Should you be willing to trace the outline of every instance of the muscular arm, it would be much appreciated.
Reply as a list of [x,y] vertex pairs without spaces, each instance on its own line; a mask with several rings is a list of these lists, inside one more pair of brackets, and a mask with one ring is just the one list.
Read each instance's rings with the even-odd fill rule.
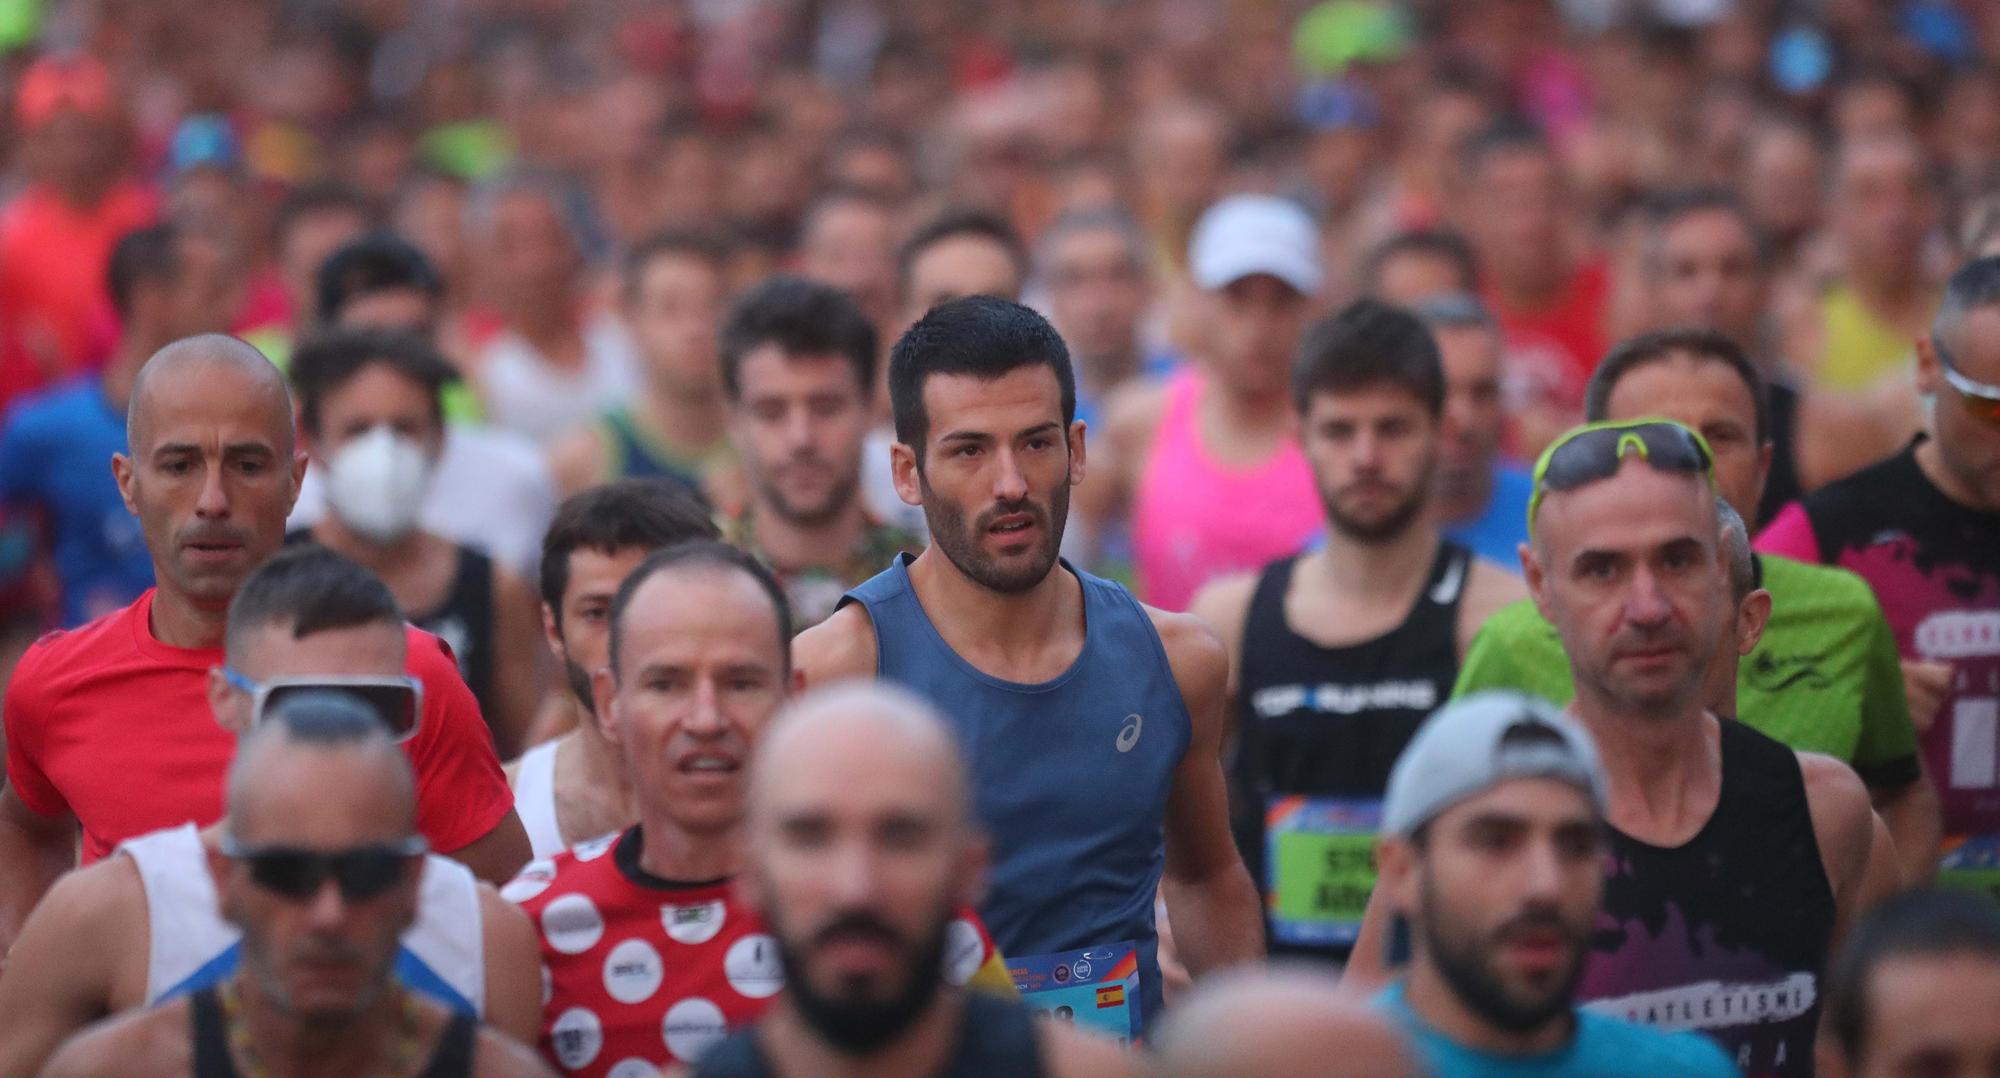
[[542,1013],[540,952],[539,937],[525,912],[502,898],[489,884],[478,886],[485,968],[484,1024],[529,1047],[539,1036]]
[[1798,753],[1811,817],[1826,874],[1835,896],[1836,916],[1833,937],[1829,942],[1829,953],[1836,950],[1856,916],[1872,901],[1870,882],[1870,856],[1876,845],[1876,819],[1869,804],[1866,788],[1850,767],[1836,759],[1816,753]]
[[493,571],[494,609],[494,669],[498,700],[497,714],[491,715],[497,753],[503,760],[514,758],[531,744],[528,738],[545,694],[545,662],[541,639],[540,603],[520,579],[496,565]]
[[530,859],[532,851],[526,831],[511,807],[497,825],[480,838],[457,850],[440,852],[466,866],[481,880],[497,886],[511,880]]
[[[1255,574],[1241,573],[1218,578],[1205,586],[1194,596],[1188,612],[1209,626],[1223,642],[1228,659],[1228,678],[1225,689],[1225,699],[1233,704],[1239,694],[1245,624],[1257,578]],[[1234,732],[1235,708],[1225,705],[1224,712],[1222,746],[1228,748]]]
[[1226,966],[1255,961],[1263,956],[1261,902],[1228,829],[1227,794],[1219,756],[1227,700],[1228,656],[1212,631],[1197,618],[1149,610],[1191,718],[1191,740],[1176,773],[1167,809],[1165,868],[1162,889],[1175,928],[1181,958],[1194,976]]
[[34,1075],[65,1040],[112,1011],[118,960],[134,953],[144,960],[146,940],[133,937],[145,922],[143,889],[131,860],[119,855],[59,879],[21,929],[5,973],[0,976],[0,1034],[0,1075]]
[[851,603],[838,610],[825,621],[798,634],[793,641],[793,666],[808,688],[851,677],[872,678],[877,672],[877,652],[873,628],[865,608],[860,603]]
[[75,864],[76,825],[72,817],[46,817],[27,806],[11,786],[0,788],[0,956],[11,947],[36,904],[57,878]]
[[1893,841],[1893,853],[1901,880],[1908,886],[1925,886],[1933,879],[1941,851],[1943,832],[1939,796],[1925,767],[1916,780],[1894,789],[1869,788],[1870,799]]
[[188,1004],[179,999],[157,1009],[118,1015],[86,1030],[63,1045],[40,1073],[41,1078],[116,1078],[136,1074],[190,1074],[192,1067],[191,1041],[188,1035]]

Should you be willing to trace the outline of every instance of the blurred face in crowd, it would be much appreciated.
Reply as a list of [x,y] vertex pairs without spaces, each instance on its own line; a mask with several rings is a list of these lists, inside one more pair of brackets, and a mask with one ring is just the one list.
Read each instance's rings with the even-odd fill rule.
[[1821,1070],[1832,1078],[1989,1078],[2000,1073],[2000,1028],[1990,1018],[2000,1004],[2000,961],[1980,953],[1897,954],[1881,960],[1867,976],[1865,992],[1866,1020],[1865,1039],[1859,1058],[1837,1058]]
[[1494,329],[1478,326],[1440,326],[1431,328],[1440,353],[1446,384],[1445,407],[1440,428],[1436,471],[1439,497],[1456,500],[1489,488],[1504,422],[1501,400],[1501,339]]
[[1077,228],[1057,236],[1049,245],[1045,270],[1053,321],[1078,360],[1085,366],[1098,367],[1109,361],[1124,369],[1136,358],[1138,323],[1149,297],[1142,252],[1136,248],[1134,239],[1111,227]]
[[872,321],[882,322],[892,315],[895,303],[896,273],[895,259],[896,223],[888,207],[861,199],[848,198],[825,202],[808,217],[799,249],[800,272],[805,276],[848,292]]
[[753,745],[790,690],[789,641],[784,639],[772,601],[756,580],[738,568],[685,564],[656,572],[641,584],[625,610],[617,663],[594,676],[596,711],[624,755],[636,795],[648,818],[663,818],[690,835],[717,835],[736,827],[742,819],[745,777]]
[[1586,794],[1565,782],[1529,778],[1504,781],[1449,808],[1432,819],[1415,838],[1386,840],[1381,848],[1382,880],[1394,907],[1412,921],[1418,967],[1440,980],[1480,1021],[1511,1034],[1533,1033],[1567,1017],[1586,955],[1604,881],[1604,832]]
[[1226,164],[1227,121],[1219,112],[1191,102],[1163,105],[1141,125],[1135,149],[1136,171],[1155,208],[1189,221],[1215,198]]
[[248,361],[267,362],[253,354],[226,358],[188,357],[143,376],[133,402],[131,455],[113,458],[116,476],[126,508],[140,520],[160,586],[203,608],[224,608],[244,578],[282,545],[285,521],[296,499],[306,460],[294,452],[292,409],[275,370],[254,371]]
[[905,317],[911,324],[940,303],[968,296],[983,295],[1012,300],[1017,299],[1023,284],[1020,269],[1006,245],[991,237],[970,231],[947,236],[923,248],[909,264]]
[[1438,423],[1412,392],[1385,381],[1348,390],[1314,392],[1301,418],[1300,442],[1312,469],[1333,530],[1344,537],[1367,544],[1389,543],[1403,535],[1419,516],[1428,497],[1437,456]]
[[335,316],[336,326],[343,328],[408,332],[428,340],[434,336],[443,313],[438,299],[422,289],[410,287],[393,287],[366,291],[349,297]]
[[[927,445],[914,449],[899,443],[893,447],[896,486],[904,503],[923,506],[933,545],[963,574],[984,587],[1000,593],[1021,593],[1040,583],[1055,566],[1068,513],[1072,486],[1083,479],[1083,434],[1080,424],[1064,429],[1060,384],[1052,367],[1038,364],[1018,368],[990,381],[967,375],[931,375],[921,387],[928,420]],[[920,470],[915,452],[924,453]]]
[[838,354],[794,355],[768,342],[746,354],[738,370],[739,395],[733,406],[730,434],[763,507],[787,521],[807,528],[832,522],[852,505],[858,486],[863,442],[869,426],[872,387],[863,387],[850,360]]
[[425,386],[383,362],[363,366],[350,378],[325,393],[320,403],[317,430],[307,432],[312,456],[321,467],[351,441],[381,427],[419,446],[434,461],[442,451],[443,431],[435,397]]
[[1457,261],[1439,252],[1406,247],[1388,255],[1377,266],[1371,294],[1389,303],[1407,307],[1428,298],[1444,294],[1474,292],[1477,283],[1464,275]]
[[1562,205],[1563,187],[1558,164],[1545,149],[1523,146],[1494,149],[1485,153],[1468,178],[1462,231],[1474,242],[1481,264],[1500,287],[1534,290],[1555,287],[1562,271],[1563,233]]
[[1852,268],[1873,274],[1914,274],[1925,239],[1934,224],[1935,201],[1921,147],[1905,136],[1875,136],[1848,148],[1840,156],[1830,223]]
[[1699,700],[1702,680],[1734,614],[1719,538],[1719,523],[1706,478],[1658,470],[1630,454],[1614,476],[1568,491],[1549,491],[1541,504],[1524,574],[1541,613],[1557,628],[1574,671],[1578,693],[1631,714],[1676,716]]
[[551,648],[564,667],[566,680],[580,705],[594,711],[592,677],[608,665],[609,612],[619,586],[652,550],[648,547],[632,546],[607,549],[580,547],[568,553],[567,580],[559,611],[543,606],[544,631]]
[[624,297],[624,313],[650,377],[676,396],[703,397],[720,392],[716,331],[724,300],[724,284],[719,263],[686,252],[664,252],[649,259]]
[[[390,987],[400,934],[415,921],[422,855],[404,857],[392,884],[378,894],[350,900],[330,878],[308,897],[293,897],[265,887],[255,879],[248,861],[212,854],[210,860],[222,916],[242,929],[242,972],[277,1009],[306,1024],[343,1022],[364,1015]],[[408,776],[397,776],[396,748],[382,743],[335,747],[267,743],[252,748],[256,767],[233,792],[227,829],[246,849],[336,853],[406,843],[413,834],[414,793]]]
[[985,853],[967,816],[948,743],[936,729],[911,729],[908,717],[880,715],[862,698],[842,702],[840,712],[824,712],[811,734],[774,732],[753,788],[749,827],[752,856],[741,890],[777,935],[793,1005],[820,1036],[852,1052],[864,1052],[893,1038],[919,1016],[939,989],[956,909],[977,900]]
[[838,147],[827,167],[828,179],[831,185],[869,192],[893,203],[908,199],[916,190],[917,182],[908,158],[888,143],[862,141]]
[[1933,402],[1926,406],[1947,493],[1953,498],[1978,510],[2000,511],[2000,405],[1962,391],[1947,382],[1941,367],[1947,363],[1963,378],[1989,386],[2000,384],[2000,323],[2000,307],[1986,306],[1969,312],[1957,332],[1941,335],[1939,340],[1918,338],[1917,391]]
[[491,208],[484,262],[491,271],[497,298],[505,310],[547,310],[551,304],[569,304],[582,258],[562,212],[549,193],[532,190],[517,190],[499,196]]
[[1726,501],[1740,512],[1753,514],[1761,499],[1772,450],[1757,439],[1755,405],[1747,385],[1728,365],[1717,359],[1689,353],[1679,353],[1628,371],[1617,383],[1607,401],[1605,419],[1616,421],[1658,416],[1674,420],[1700,433],[1709,444],[1717,487]]
[[1267,396],[1287,393],[1290,364],[1311,312],[1311,299],[1276,277],[1265,274],[1254,274],[1238,279],[1206,295],[1206,335],[1212,376],[1242,393]]
[[453,179],[430,178],[409,186],[396,204],[392,217],[393,230],[413,243],[449,282],[461,278],[467,264],[466,239],[463,227],[465,194],[463,186]]
[[327,206],[305,212],[290,222],[279,242],[279,258],[288,289],[295,298],[302,301],[300,311],[310,311],[318,270],[335,251],[363,234],[368,226],[367,218],[357,209],[343,206]]
[[1656,232],[1653,256],[1653,297],[1656,321],[1663,326],[1689,326],[1717,330],[1747,349],[1756,346],[1767,293],[1764,271],[1755,240],[1744,221],[1730,210],[1715,207],[1681,215]]
[[1789,127],[1770,127],[1755,133],[1750,143],[1741,181],[1742,196],[1763,233],[1780,242],[1796,241],[1817,226],[1821,216],[1822,163],[1820,149],[1809,132]]

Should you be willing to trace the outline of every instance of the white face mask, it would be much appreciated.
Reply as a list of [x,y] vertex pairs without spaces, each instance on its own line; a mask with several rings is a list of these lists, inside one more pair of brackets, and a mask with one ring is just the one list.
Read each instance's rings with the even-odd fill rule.
[[370,542],[389,543],[407,536],[417,525],[433,464],[421,446],[384,426],[377,426],[344,444],[326,463],[326,489],[329,506],[343,524]]

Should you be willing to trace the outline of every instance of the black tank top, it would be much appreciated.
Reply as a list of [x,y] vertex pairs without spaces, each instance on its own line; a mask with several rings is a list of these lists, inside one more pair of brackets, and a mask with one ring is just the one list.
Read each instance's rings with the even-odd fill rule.
[[[200,989],[189,997],[193,1044],[192,1078],[238,1078],[229,1051],[227,1032],[221,1006],[215,987]],[[421,1073],[421,1078],[471,1078],[478,1021],[469,1015],[455,1012],[443,1031],[427,1066]]]
[[1271,952],[1342,959],[1351,946],[1373,880],[1372,848],[1389,771],[1424,719],[1447,700],[1457,672],[1456,624],[1473,556],[1464,546],[1443,540],[1407,617],[1392,630],[1371,640],[1329,649],[1306,639],[1287,625],[1284,606],[1298,559],[1283,559],[1265,568],[1253,592],[1244,627],[1237,712],[1238,740],[1232,770],[1234,830],[1246,864],[1265,893]]
[[1721,1043],[1747,1075],[1808,1076],[1813,1073],[1813,1045],[1820,1011],[1821,976],[1834,925],[1835,903],[1811,820],[1802,771],[1793,750],[1736,721],[1721,723],[1722,788],[1714,814],[1690,841],[1675,849],[1660,848],[1611,830],[1612,861],[1596,933],[1577,997],[1608,1013],[1652,1025],[1701,1030]]
[[[1048,1073],[1029,1010],[1017,1000],[999,998],[977,991],[966,992],[957,1037],[957,1047],[946,1064],[933,1078],[1042,1078]],[[702,1057],[694,1072],[696,1078],[776,1078],[778,1072],[762,1053],[755,1025],[735,1032]]]

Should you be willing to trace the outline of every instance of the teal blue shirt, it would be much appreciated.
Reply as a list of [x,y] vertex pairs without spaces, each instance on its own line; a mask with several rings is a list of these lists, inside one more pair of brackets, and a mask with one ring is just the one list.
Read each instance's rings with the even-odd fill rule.
[[1375,1005],[1395,1020],[1414,1043],[1427,1074],[1437,1078],[1662,1078],[1740,1078],[1740,1073],[1716,1044],[1694,1033],[1661,1031],[1582,1009],[1576,1012],[1576,1031],[1569,1043],[1553,1051],[1531,1056],[1498,1055],[1461,1046],[1424,1024],[1407,1004],[1400,980],[1377,996]]

